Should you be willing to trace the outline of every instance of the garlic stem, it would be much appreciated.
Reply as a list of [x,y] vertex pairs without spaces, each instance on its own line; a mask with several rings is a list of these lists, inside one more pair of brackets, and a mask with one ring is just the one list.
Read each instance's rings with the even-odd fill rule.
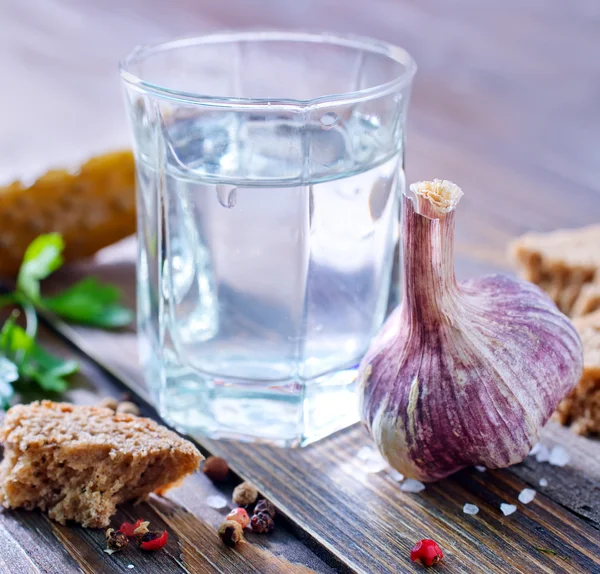
[[401,226],[404,266],[402,285],[403,308],[409,320],[417,320],[421,323],[441,318],[444,314],[444,307],[452,307],[452,297],[458,290],[454,270],[454,210],[463,194],[459,187],[447,180],[435,180],[431,182],[421,182],[411,185],[410,189],[416,196],[414,200],[406,195],[402,196],[402,219]]

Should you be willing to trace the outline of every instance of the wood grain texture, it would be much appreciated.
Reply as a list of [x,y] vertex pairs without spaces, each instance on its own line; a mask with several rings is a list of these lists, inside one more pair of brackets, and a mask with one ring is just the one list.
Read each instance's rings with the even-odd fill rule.
[[22,572],[41,572],[32,559],[28,556],[26,551],[4,526],[0,524],[0,544],[2,548],[2,552],[0,555],[0,571],[5,572],[10,572],[12,567]]
[[[362,572],[388,572],[395,567],[409,570],[408,552],[417,539],[432,536],[448,553],[447,566],[451,572],[471,572],[478,569],[485,572],[588,571],[600,568],[598,556],[598,531],[548,499],[541,492],[529,506],[520,505],[516,515],[504,518],[499,510],[500,502],[515,503],[518,493],[526,485],[508,472],[464,472],[453,478],[431,486],[419,495],[401,493],[397,484],[385,475],[365,475],[356,456],[357,448],[368,442],[359,429],[352,429],[318,445],[283,455],[266,447],[253,448],[252,457],[240,458],[240,445],[220,442],[207,445],[234,462],[240,473],[254,481],[283,511],[333,550],[344,554],[351,567]],[[535,547],[549,548],[568,558],[571,566],[536,551]],[[480,513],[474,517],[465,516],[461,510],[466,501],[480,506]]]
[[[526,572],[594,572],[600,568],[600,442],[580,437],[554,423],[549,423],[541,440],[550,447],[561,443],[572,454],[570,464],[563,468],[537,462],[532,456],[522,464],[503,471],[464,471],[449,479],[430,486],[421,494],[405,494],[385,472],[375,475],[366,473],[356,454],[358,449],[372,443],[360,427],[354,427],[304,449],[284,450],[267,446],[194,438],[208,451],[225,457],[239,475],[255,483],[278,507],[299,530],[325,548],[355,572],[386,573],[395,568],[411,572],[408,554],[415,541],[426,536],[437,540],[447,552],[447,572]],[[135,362],[136,342],[134,333],[109,334],[84,328],[56,324],[63,334],[127,384],[141,397],[148,398]],[[131,255],[131,245],[123,244],[104,254],[104,263],[92,267],[96,275],[118,282],[131,299],[134,286],[133,267],[127,272],[126,258]],[[518,493],[527,486],[539,492],[528,507],[517,502]],[[500,511],[500,502],[515,503],[519,508],[516,514],[504,518]],[[462,508],[466,502],[478,505],[480,513],[473,517],[464,515]],[[547,478],[549,485],[543,488],[539,486],[539,478]],[[556,555],[544,553],[539,548],[552,550]]]

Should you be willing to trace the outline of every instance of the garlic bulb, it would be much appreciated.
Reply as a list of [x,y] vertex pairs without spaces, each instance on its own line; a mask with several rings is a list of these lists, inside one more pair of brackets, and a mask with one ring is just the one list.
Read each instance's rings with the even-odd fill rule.
[[466,466],[481,465],[491,469],[505,467],[523,460],[537,441],[540,430],[561,400],[576,384],[582,373],[582,347],[575,329],[545,293],[533,284],[504,275],[493,275],[456,283],[453,264],[454,210],[463,192],[451,182],[436,180],[411,185],[415,198],[402,197],[403,292],[401,305],[390,315],[360,365],[359,378],[362,417],[382,454],[391,466],[406,476],[423,481],[439,480]]

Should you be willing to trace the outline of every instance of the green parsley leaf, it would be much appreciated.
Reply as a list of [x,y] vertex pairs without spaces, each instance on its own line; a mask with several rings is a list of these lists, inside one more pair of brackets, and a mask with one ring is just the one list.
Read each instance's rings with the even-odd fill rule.
[[[43,390],[49,392],[64,392],[68,386],[66,378],[79,369],[75,361],[66,361],[47,352],[35,342],[37,327],[37,310],[48,310],[67,320],[104,328],[122,327],[130,323],[133,317],[133,311],[119,304],[121,293],[117,287],[101,283],[93,277],[84,279],[55,296],[42,298],[40,292],[40,282],[63,264],[62,252],[65,244],[60,234],[51,233],[37,237],[27,248],[18,276],[16,290],[12,293],[0,295],[0,306],[17,305],[23,309],[26,321],[27,329],[17,325],[15,312],[5,323],[0,331],[0,405],[7,407],[13,394],[13,383],[35,384]],[[25,388],[19,387],[20,391],[25,392]]]
[[42,299],[42,307],[52,311],[64,319],[74,322],[105,328],[113,328],[127,326],[133,320],[133,311],[116,303],[121,297],[121,292],[116,286],[100,283],[95,277],[88,277],[55,296]]
[[[27,358],[29,363],[34,363],[39,372],[35,376],[44,377],[48,379],[53,379],[65,377],[75,373],[78,369],[78,363],[72,360],[64,360],[51,354],[35,343],[31,347]],[[43,389],[45,385],[41,385]]]
[[28,335],[24,329],[16,324],[16,317],[14,313],[5,322],[0,333],[0,347],[6,357],[12,360],[12,357],[20,354],[22,359],[30,349],[33,343],[33,339]]
[[39,282],[48,276],[62,265],[63,259],[61,254],[64,248],[64,242],[61,235],[57,233],[50,233],[36,238],[27,248],[19,273],[17,281],[17,290],[25,294],[29,299],[35,303],[39,302],[40,296],[40,287]]
[[76,362],[55,357],[36,344],[32,337],[30,337],[22,327],[16,324],[16,320],[14,315],[5,322],[0,335],[0,347],[4,357],[16,365],[20,379],[37,383],[43,391],[62,392],[68,388],[68,383],[64,377],[71,375],[79,369]]

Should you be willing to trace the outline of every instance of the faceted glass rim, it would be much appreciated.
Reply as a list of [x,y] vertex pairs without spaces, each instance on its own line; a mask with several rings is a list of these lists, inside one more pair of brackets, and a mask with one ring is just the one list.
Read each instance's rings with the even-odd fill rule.
[[[137,46],[120,63],[119,67],[122,80],[138,90],[177,102],[243,109],[268,107],[273,110],[284,108],[309,108],[337,104],[350,104],[381,97],[398,91],[410,85],[417,69],[417,65],[411,55],[404,49],[398,46],[371,38],[351,35],[339,35],[326,32],[302,31],[249,30],[224,32],[199,36],[185,37],[162,43]],[[158,53],[194,46],[231,43],[241,41],[279,41],[329,44],[352,48],[366,52],[383,55],[403,65],[405,70],[390,81],[363,89],[334,94],[326,94],[310,99],[276,98],[247,98],[226,96],[212,96],[169,88],[161,85],[146,81],[131,71],[132,66]]]

